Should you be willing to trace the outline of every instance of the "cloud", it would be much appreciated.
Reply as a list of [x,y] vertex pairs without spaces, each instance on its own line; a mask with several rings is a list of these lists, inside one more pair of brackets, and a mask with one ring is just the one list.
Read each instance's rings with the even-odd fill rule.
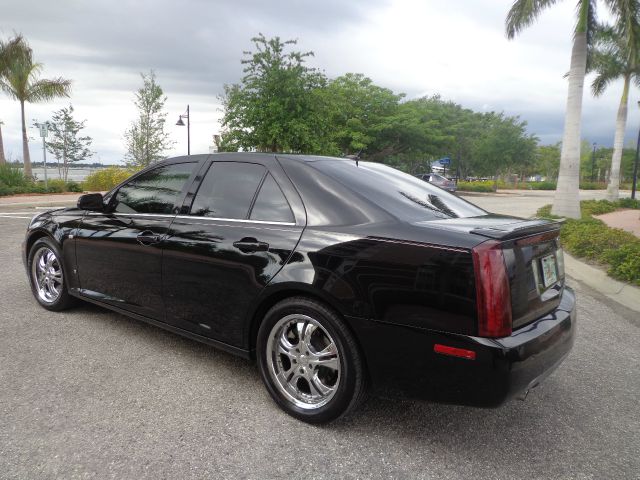
[[[207,152],[213,134],[219,132],[220,106],[217,98],[224,84],[236,82],[242,77],[241,53],[252,48],[250,38],[261,32],[268,36],[299,39],[298,49],[315,51],[311,63],[333,77],[348,72],[362,72],[379,84],[407,94],[407,98],[436,94],[481,111],[489,109],[521,116],[542,141],[552,143],[561,139],[567,86],[563,74],[568,70],[574,14],[573,2],[562,2],[540,16],[539,21],[512,42],[504,36],[504,18],[512,0],[447,0],[299,1],[164,0],[82,1],[66,0],[51,2],[24,0],[3,5],[0,33],[5,38],[15,31],[24,33],[33,46],[37,60],[45,64],[44,76],[65,76],[74,80],[72,101],[79,119],[87,118],[87,133],[95,138],[94,147],[102,161],[119,162],[124,154],[122,133],[134,118],[133,93],[141,84],[139,73],[153,68],[167,96],[168,130],[176,141],[172,155],[186,152],[186,132],[173,124],[189,103],[192,114],[192,152]],[[611,144],[620,87],[615,83],[601,99],[592,99],[585,87],[583,135],[605,145]],[[0,109],[6,151],[21,157],[18,105],[2,95]],[[70,102],[64,99],[47,104],[27,105],[27,120],[49,118],[52,112]],[[637,109],[630,107],[629,130],[631,137],[640,119]],[[32,158],[40,158],[39,142],[31,142]]]

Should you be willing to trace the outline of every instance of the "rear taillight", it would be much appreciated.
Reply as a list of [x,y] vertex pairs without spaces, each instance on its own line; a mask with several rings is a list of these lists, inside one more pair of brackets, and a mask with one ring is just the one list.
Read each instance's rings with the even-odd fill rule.
[[512,331],[512,314],[509,284],[502,250],[499,243],[495,241],[487,241],[473,248],[473,257],[474,263],[478,321],[478,335],[485,337],[502,337],[509,336]]

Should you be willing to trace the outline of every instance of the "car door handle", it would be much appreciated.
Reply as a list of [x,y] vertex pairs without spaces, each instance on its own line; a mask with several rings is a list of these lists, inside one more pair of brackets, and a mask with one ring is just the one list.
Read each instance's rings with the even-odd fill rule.
[[136,237],[138,242],[143,245],[150,245],[155,244],[161,242],[162,236],[154,233],[151,231],[146,230],[141,233]]
[[245,253],[264,251],[268,251],[269,245],[268,243],[259,241],[254,238],[243,238],[242,240],[234,242],[233,245],[241,251]]

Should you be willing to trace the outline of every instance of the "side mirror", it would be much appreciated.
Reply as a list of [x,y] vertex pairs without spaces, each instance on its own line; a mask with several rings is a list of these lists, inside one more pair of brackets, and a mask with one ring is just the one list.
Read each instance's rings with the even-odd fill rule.
[[104,200],[102,194],[98,193],[91,193],[80,196],[77,203],[77,208],[84,210],[100,212],[103,212],[105,208],[104,204]]

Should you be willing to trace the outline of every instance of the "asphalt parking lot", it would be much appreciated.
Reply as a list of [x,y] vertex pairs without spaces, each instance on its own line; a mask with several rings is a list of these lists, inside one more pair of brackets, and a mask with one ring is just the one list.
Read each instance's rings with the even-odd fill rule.
[[61,314],[42,310],[31,295],[20,257],[20,243],[34,206],[0,207],[0,479],[73,478],[444,478],[565,479],[640,478],[640,316],[570,279],[578,294],[579,334],[573,351],[561,367],[523,401],[513,401],[498,410],[486,410],[387,398],[370,398],[358,413],[328,426],[308,426],[289,417],[277,408],[261,385],[256,367],[244,360],[89,304]]

